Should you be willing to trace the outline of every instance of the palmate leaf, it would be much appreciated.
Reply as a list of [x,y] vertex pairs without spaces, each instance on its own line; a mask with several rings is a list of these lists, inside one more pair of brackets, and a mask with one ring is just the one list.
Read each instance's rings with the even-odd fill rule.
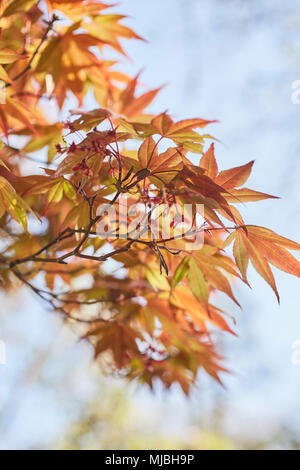
[[245,165],[220,172],[216,179],[216,183],[223,187],[224,189],[229,190],[238,187],[242,186],[247,180],[251,172],[254,162],[253,160]]
[[140,146],[137,155],[137,160],[130,157],[126,157],[125,165],[128,170],[132,168],[136,173],[148,170],[145,174],[153,184],[160,186],[160,182],[168,183],[178,175],[183,167],[183,159],[186,152],[182,149],[176,148],[170,148],[164,152],[158,154],[157,144],[152,137],[148,137],[144,141]]
[[100,63],[99,59],[91,52],[90,47],[102,45],[102,41],[96,37],[86,33],[75,33],[80,26],[80,22],[67,28],[62,28],[59,35],[51,38],[36,62],[34,68],[36,73],[43,78],[43,74],[51,75],[54,86],[54,92],[59,106],[62,107],[68,90],[71,90],[78,99],[81,105],[83,99],[85,86],[88,75],[88,70],[92,67],[99,67]]
[[25,59],[29,56],[20,54],[10,49],[6,48],[0,48],[0,64],[10,64],[18,60],[23,59]]
[[127,325],[119,323],[112,323],[108,325],[106,323],[91,330],[85,335],[91,337],[96,336],[97,340],[95,350],[95,356],[97,357],[107,351],[111,351],[112,355],[117,367],[121,368],[128,363],[128,358],[139,353],[136,341],[138,339],[143,339],[140,333]]
[[[147,316],[152,315],[157,317],[163,328],[163,332],[159,335],[158,340],[166,352],[172,350],[173,354],[169,354],[164,360],[150,361],[151,373],[147,367],[141,376],[151,387],[153,378],[160,377],[164,382],[167,381],[167,386],[171,386],[174,381],[178,381],[184,392],[188,393],[190,385],[196,379],[199,368],[203,368],[218,381],[219,379],[219,373],[222,369],[219,364],[220,357],[218,357],[209,338],[204,331],[206,331],[205,322],[207,317],[198,301],[193,298],[190,292],[181,290],[179,297],[173,295],[170,302],[162,296],[153,296],[148,300],[148,304],[144,311]],[[227,329],[226,322],[223,322],[220,315],[209,321],[219,321],[222,328]],[[180,299],[182,293],[185,300],[191,300],[191,310],[189,310],[188,302],[183,308]],[[195,334],[194,325],[201,325],[201,332],[197,337]],[[176,309],[176,322],[174,319],[174,305]],[[133,370],[133,374],[141,374],[141,371],[137,371]],[[174,354],[174,346],[178,353]],[[184,297],[187,292],[188,298]],[[201,307],[201,313],[198,311]],[[175,373],[176,370],[181,372]]]
[[243,188],[239,189],[230,189],[230,191],[225,193],[225,197],[227,201],[235,204],[239,203],[250,202],[254,202],[267,199],[278,199],[278,197],[274,196],[264,193],[246,188]]
[[125,129],[133,133],[135,132],[138,138],[142,137],[145,138],[155,135],[159,135],[163,138],[171,139],[177,146],[191,152],[202,153],[204,141],[207,138],[213,139],[210,135],[201,135],[194,131],[193,129],[204,127],[215,121],[210,121],[202,119],[191,119],[175,122],[172,119],[167,113],[163,113],[153,118],[151,115],[148,119],[133,122],[131,121],[121,120],[121,125],[125,127]]
[[214,144],[213,142],[210,147],[207,151],[202,157],[200,161],[200,167],[206,170],[206,172],[207,176],[214,180],[217,177],[218,173],[218,167],[217,162],[215,157]]
[[120,94],[118,100],[118,105],[116,111],[120,114],[125,116],[128,118],[133,118],[140,115],[150,104],[161,89],[161,87],[147,92],[137,97],[136,96],[136,90],[138,83],[139,73],[135,78],[130,81],[127,86]]
[[112,14],[107,15],[100,15],[93,17],[92,21],[83,26],[94,36],[101,40],[103,44],[105,43],[111,46],[118,52],[124,55],[126,55],[122,47],[120,42],[120,38],[131,39],[135,39],[142,40],[142,38],[131,29],[128,27],[121,24],[120,22],[127,17],[123,15]]
[[151,120],[151,125],[161,136],[168,137],[174,139],[179,135],[181,139],[185,134],[187,137],[187,141],[190,133],[193,129],[206,127],[207,125],[217,121],[212,121],[201,119],[188,119],[180,121],[175,123],[168,114],[163,113]]
[[73,120],[71,124],[73,129],[78,131],[81,130],[87,132],[96,127],[100,124],[107,119],[112,117],[112,113],[108,110],[102,108],[91,110],[87,112],[73,110],[71,113],[72,116],[81,115],[77,119]]
[[34,126],[34,122],[39,120],[43,121],[42,117],[38,113],[28,106],[19,100],[10,97],[6,97],[4,105],[0,103],[0,130],[7,138],[10,132],[17,130],[21,128],[28,128],[34,133],[32,134],[38,135],[38,133]]
[[[4,167],[8,172],[9,170],[9,169],[5,163],[0,159],[0,165]],[[0,141],[0,148],[1,150],[2,146],[1,144],[2,144]]]
[[71,19],[71,20],[76,21],[80,20],[83,16],[94,16],[99,14],[103,10],[108,8],[112,5],[96,1],[72,0],[46,0],[49,10],[59,10]]
[[[221,210],[227,215],[230,220],[236,222],[235,217],[225,197],[227,193],[221,186],[217,184],[210,178],[205,174],[203,174],[203,169],[192,165],[184,165],[179,177],[183,180],[185,185],[194,192],[202,196],[207,199],[206,205],[208,205],[210,200],[216,203],[211,207],[212,209]],[[219,220],[218,223],[222,223]],[[225,191],[225,195],[223,194]]]
[[[8,75],[5,69],[0,65],[0,80],[3,82],[12,84],[12,81]],[[0,83],[1,88],[0,91],[0,97],[1,99],[3,95],[4,97],[5,90],[3,87],[3,83]]]
[[176,177],[179,173],[183,166],[183,159],[184,151],[180,151],[176,148],[170,148],[162,153],[158,155],[158,157],[152,159],[150,165],[148,165],[153,175],[158,175],[166,180],[167,174],[169,179]]
[[206,308],[208,304],[209,294],[209,285],[202,271],[196,262],[192,257],[189,261],[188,277],[189,285],[193,294],[199,301]]
[[279,296],[274,277],[269,264],[270,263],[281,270],[294,275],[300,277],[300,262],[290,254],[286,248],[293,250],[300,250],[299,244],[276,234],[272,231],[263,227],[249,225],[235,231],[226,241],[226,245],[230,243],[234,240],[234,244],[233,253],[238,267],[242,275],[243,279],[247,281],[247,267],[250,260],[256,270],[266,281],[274,291],[279,303]]
[[193,322],[203,331],[207,331],[207,323],[219,328],[230,333],[234,334],[233,330],[229,327],[226,321],[218,311],[211,303],[207,309],[195,298],[190,290],[187,286],[182,285],[177,287],[172,293],[171,300],[172,305],[181,310],[190,317]]
[[55,178],[44,176],[37,176],[36,179],[36,183],[24,193],[27,197],[33,194],[47,194],[46,200],[48,204],[53,203],[58,203],[62,200],[63,196],[67,197],[71,201],[74,203],[76,202],[76,192],[74,188],[70,182],[62,177]]
[[156,143],[152,137],[148,137],[150,138],[146,138],[140,147],[138,153],[138,159],[140,163],[141,168],[149,168],[149,164],[151,164],[151,160],[157,160],[158,152]]
[[64,145],[64,141],[62,135],[62,131],[63,127],[61,123],[57,123],[52,125],[46,125],[42,126],[40,125],[36,125],[35,128],[39,135],[40,136],[33,135],[27,130],[17,133],[21,135],[26,135],[31,134],[31,138],[27,144],[23,147],[22,151],[28,153],[36,152],[48,146],[47,157],[47,161],[50,162],[53,160],[57,153],[56,145],[60,144]]
[[[22,225],[25,230],[27,230],[27,212],[33,213],[32,209],[28,205],[16,192],[12,185],[4,178],[0,175],[0,217],[2,217],[7,211],[12,218]],[[1,162],[2,166],[4,164]]]
[[173,276],[172,283],[172,289],[174,289],[184,278],[188,272],[189,270],[189,257],[184,257],[177,267]]
[[39,0],[12,0],[8,5],[2,14],[3,17],[6,17],[20,13],[26,12],[28,10],[34,5],[39,2],[37,1]]
[[[238,302],[233,294],[229,280],[223,275],[221,270],[219,269],[222,263],[218,263],[218,259],[215,263],[214,257],[210,260],[204,255],[199,254],[195,256],[196,261],[198,265],[198,269],[201,270],[206,278],[209,285],[210,286],[224,293],[230,297],[238,306],[240,306],[239,302]],[[224,265],[224,269],[226,270],[227,266]]]
[[199,166],[204,170],[206,175],[210,177],[217,185],[223,188],[225,200],[229,203],[239,203],[262,200],[277,197],[247,188],[236,189],[243,185],[248,179],[255,161],[251,161],[244,165],[219,172],[214,151],[214,143],[210,147],[200,160]]
[[239,230],[235,234],[235,241],[233,249],[233,252],[236,263],[242,275],[243,279],[247,282],[247,271],[250,257],[243,239],[242,234]]

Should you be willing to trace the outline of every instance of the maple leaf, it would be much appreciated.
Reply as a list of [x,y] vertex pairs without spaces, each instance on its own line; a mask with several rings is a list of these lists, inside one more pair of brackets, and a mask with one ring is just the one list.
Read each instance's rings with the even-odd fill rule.
[[111,5],[96,1],[82,0],[46,0],[49,10],[59,10],[71,19],[71,20],[76,21],[81,20],[83,16],[94,16],[99,14],[99,12],[110,7]]
[[[220,255],[216,257],[211,254],[208,256],[204,254],[200,253],[196,255],[195,254],[193,263],[194,271],[191,277],[195,277],[193,275],[194,273],[198,278],[200,271],[203,282],[206,277],[209,286],[210,285],[218,290],[227,294],[239,307],[240,305],[234,296],[228,279],[224,276],[219,268],[222,268],[226,271],[233,275],[238,275],[235,271],[226,264],[226,259],[222,258]],[[190,260],[190,269],[191,265],[192,260]],[[208,295],[207,298],[208,301]]]
[[74,188],[70,182],[62,177],[54,178],[50,178],[47,176],[39,176],[34,179],[39,182],[32,185],[22,196],[28,196],[32,194],[43,194],[47,193],[47,203],[59,203],[62,199],[64,195],[71,201],[76,202],[76,193]]
[[[236,222],[235,217],[226,199],[223,194],[225,192],[226,197],[227,192],[223,187],[217,184],[210,178],[207,175],[203,174],[203,169],[192,165],[184,165],[184,166],[180,174],[181,179],[183,180],[185,185],[192,191],[196,194],[198,193],[204,196],[205,200],[203,200],[207,210],[208,208],[209,200],[214,200],[215,204],[211,207],[212,209],[221,210],[228,216],[230,220]],[[218,224],[222,221],[218,220]]]
[[151,122],[151,124],[156,131],[162,136],[176,139],[177,138],[183,138],[185,135],[188,139],[191,131],[196,128],[201,128],[206,126],[211,123],[216,122],[202,119],[188,119],[180,121],[175,123],[167,113],[163,113],[155,117]]
[[[47,156],[48,162],[51,162],[57,153],[57,145],[65,143],[64,142],[62,135],[63,124],[58,123],[51,125],[35,125],[35,128],[39,135],[39,138],[35,135],[31,135],[30,141],[23,147],[22,151],[28,153],[39,151],[45,147],[48,147]],[[27,131],[22,131],[18,134],[26,135],[30,133]]]
[[78,111],[72,111],[71,114],[72,116],[80,114],[80,117],[73,121],[70,125],[72,129],[78,130],[82,130],[86,132],[96,127],[108,118],[112,116],[111,112],[105,109],[99,108],[101,109],[95,109],[88,112]]
[[96,46],[102,44],[101,40],[87,33],[74,33],[80,25],[79,22],[67,28],[63,28],[57,36],[51,38],[46,46],[43,50],[35,67],[36,74],[45,73],[52,76],[54,88],[59,106],[62,106],[66,96],[67,90],[71,90],[81,103],[83,98],[84,85],[87,77],[86,70],[93,66],[99,66],[99,60],[90,50],[91,46]]
[[237,167],[227,170],[221,171],[216,179],[216,183],[223,187],[224,189],[229,190],[243,185],[248,178],[251,172],[254,161],[251,161],[245,165]]
[[140,115],[143,110],[151,103],[157,94],[161,89],[161,87],[147,92],[143,94],[138,97],[135,97],[136,88],[138,84],[139,73],[135,78],[130,81],[127,86],[120,94],[119,98],[119,102],[117,112],[124,115],[129,118],[133,118],[136,116]]
[[[8,75],[5,69],[0,65],[0,80],[4,82],[12,84],[13,83],[9,76]],[[5,92],[5,88],[4,90],[3,85],[1,85],[1,86],[0,93],[4,94]],[[2,92],[1,90],[2,88],[3,90]]]
[[42,118],[38,114],[25,104],[18,100],[14,99],[10,97],[6,97],[5,104],[0,104],[0,129],[7,138],[10,132],[11,133],[19,129],[21,123],[21,128],[29,128],[35,135],[39,135],[34,125],[37,120]]
[[226,245],[234,240],[234,247],[233,252],[238,267],[244,279],[247,280],[247,268],[250,259],[256,270],[266,281],[274,291],[279,303],[279,296],[274,277],[269,264],[270,263],[281,270],[294,275],[300,277],[300,262],[290,254],[286,248],[293,250],[300,250],[299,244],[276,234],[272,231],[263,227],[253,226],[248,226],[237,230],[226,240]]
[[206,172],[207,176],[214,180],[215,180],[218,174],[218,167],[215,155],[214,143],[213,142],[207,151],[208,152],[205,152],[200,161],[200,167],[206,170]]
[[206,323],[210,323],[216,327],[234,334],[234,333],[228,325],[226,321],[214,306],[210,304],[209,307],[209,314],[206,308],[202,306],[201,302],[193,296],[193,293],[189,290],[187,286],[182,285],[177,287],[173,292],[170,300],[172,304],[183,311],[190,316],[193,322],[199,327],[205,331],[207,331]]
[[267,194],[262,192],[256,191],[246,188],[242,188],[240,189],[230,189],[230,192],[225,195],[227,202],[237,203],[250,202],[254,202],[267,199],[278,199],[278,197]]
[[128,362],[128,357],[125,353],[138,354],[138,349],[136,341],[137,338],[142,339],[142,336],[138,332],[127,325],[115,322],[108,325],[104,324],[89,331],[86,336],[96,336],[97,340],[95,350],[95,357],[97,357],[104,352],[108,350],[112,352],[114,360],[118,368],[124,367]]
[[10,49],[6,48],[2,48],[1,50],[0,48],[0,64],[10,64],[18,60],[26,59],[28,56],[20,54]]
[[[12,218],[22,225],[25,230],[27,230],[27,212],[34,214],[30,207],[28,205],[16,192],[13,186],[4,178],[0,175],[0,218],[7,212],[11,215]],[[4,164],[1,162],[2,166]]]
[[211,178],[214,182],[224,189],[224,196],[227,202],[237,203],[253,201],[257,201],[270,198],[277,198],[273,196],[246,188],[236,189],[243,185],[247,180],[251,172],[254,162],[254,160],[244,165],[219,172],[215,156],[214,144],[212,143],[210,147],[200,160],[199,167],[205,170],[205,174]]
[[96,37],[104,43],[108,44],[120,53],[126,55],[120,43],[120,38],[135,39],[142,40],[142,38],[131,29],[128,27],[121,24],[119,22],[127,17],[123,15],[111,14],[108,15],[100,15],[93,17],[92,21],[85,25],[86,29],[94,36]]
[[38,2],[38,0],[14,0],[12,1],[11,1],[2,14],[3,17],[5,17],[17,14],[17,13],[21,13],[25,12]]
[[175,148],[171,148],[159,154],[157,148],[156,142],[150,137],[143,142],[138,150],[137,159],[127,157],[125,164],[127,169],[133,169],[136,175],[137,179],[141,178],[143,180],[148,177],[150,181],[160,187],[162,183],[167,183],[176,178],[183,166],[183,157],[186,151]]

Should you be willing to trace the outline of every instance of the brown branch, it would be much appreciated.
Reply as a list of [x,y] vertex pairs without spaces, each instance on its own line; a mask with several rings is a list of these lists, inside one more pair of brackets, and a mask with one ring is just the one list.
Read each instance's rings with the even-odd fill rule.
[[[31,68],[32,63],[39,51],[42,46],[47,39],[47,37],[49,33],[52,29],[54,24],[59,18],[54,14],[51,19],[48,23],[48,25],[39,43],[31,57],[26,67],[19,73],[14,77],[12,79],[13,83],[14,82],[18,80],[28,72]],[[13,84],[7,82],[3,88],[7,88]]]
[[50,258],[51,259],[43,258],[38,258],[39,255],[46,251],[60,241],[70,237],[74,234],[72,229],[68,228],[65,229],[65,230],[60,233],[57,237],[42,248],[33,254],[27,257],[18,259],[15,260],[10,263],[10,268],[12,268],[17,265],[25,263],[25,262],[34,261],[54,262],[54,259]]
[[[56,295],[38,288],[25,279],[25,277],[15,268],[11,270],[15,275],[21,282],[27,286],[39,297],[44,301],[48,303],[54,311],[58,311],[62,313],[66,318],[82,323],[86,323],[91,324],[89,323],[106,322],[111,322],[102,318],[98,318],[86,319],[75,317],[70,314],[64,310],[62,306],[58,306],[54,304],[54,299],[49,299],[45,298],[44,295],[49,295],[55,298]],[[64,301],[64,303],[77,303],[76,301],[72,302]],[[101,300],[93,302],[98,304]],[[57,300],[62,302],[62,299],[56,299]],[[82,305],[87,305],[83,303],[82,303]],[[87,304],[89,305],[92,303]]]
[[[93,227],[104,215],[108,207],[114,204],[118,198],[120,194],[119,190],[113,198],[96,218],[92,218],[92,207],[94,202],[91,202],[90,207],[90,215],[91,219],[88,227],[84,232],[84,236],[78,244],[75,249],[58,258],[39,258],[39,255],[43,253],[56,244],[61,241],[71,237],[78,231],[69,227],[65,229],[53,240],[36,252],[28,257],[16,259],[9,264],[9,267],[12,268],[17,265],[32,261],[35,262],[42,262],[57,263],[64,264],[65,262],[64,260],[72,256],[84,257],[79,252],[80,249],[85,242],[88,238]],[[94,201],[94,195],[91,199]]]

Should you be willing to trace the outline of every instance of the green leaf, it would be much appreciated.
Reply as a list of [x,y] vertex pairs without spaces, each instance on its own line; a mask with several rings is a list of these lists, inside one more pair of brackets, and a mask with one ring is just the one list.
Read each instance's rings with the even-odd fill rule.
[[192,257],[189,261],[189,265],[188,278],[191,290],[193,294],[202,304],[206,306],[208,302],[209,291],[209,287],[207,282],[201,270],[194,259]]
[[27,230],[27,212],[30,212],[35,215],[31,209],[28,205],[16,192],[12,185],[4,178],[0,176],[0,217],[5,214],[5,211],[9,213],[13,219],[23,226],[24,230]]
[[189,258],[187,257],[185,257],[179,264],[176,269],[174,275],[172,282],[172,289],[174,289],[183,279],[186,275],[188,271],[189,267]]

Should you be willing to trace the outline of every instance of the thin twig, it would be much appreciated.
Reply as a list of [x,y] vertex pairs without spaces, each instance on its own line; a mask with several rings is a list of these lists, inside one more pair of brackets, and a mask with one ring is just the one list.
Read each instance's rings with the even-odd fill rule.
[[[54,14],[51,19],[48,23],[48,25],[39,43],[31,57],[26,67],[11,80],[14,82],[18,80],[28,72],[31,68],[32,63],[39,51],[43,44],[47,39],[47,37],[49,33],[52,29],[54,24],[59,18]],[[7,88],[13,84],[7,82],[3,88]]]

